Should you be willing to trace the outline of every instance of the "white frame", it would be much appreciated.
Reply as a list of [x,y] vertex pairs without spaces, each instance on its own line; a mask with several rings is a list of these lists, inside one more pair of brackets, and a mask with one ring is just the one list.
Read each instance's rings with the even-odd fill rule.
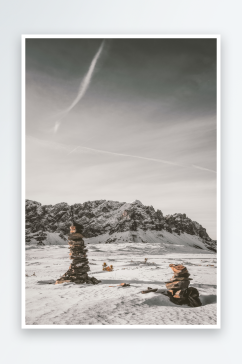
[[[220,329],[221,327],[221,42],[220,35],[209,35],[205,34],[193,35],[188,34],[184,35],[173,34],[167,35],[148,34],[150,35],[136,34],[129,35],[99,34],[79,35],[75,34],[65,35],[57,34],[59,35],[41,35],[22,35],[22,83],[21,88],[22,96],[21,100],[22,108],[22,126],[21,133],[22,137],[21,156],[21,213],[21,225],[22,229],[21,234],[22,251],[21,262],[21,327],[24,329]],[[217,324],[215,325],[26,325],[25,322],[25,42],[26,38],[102,38],[161,38],[217,38]]]

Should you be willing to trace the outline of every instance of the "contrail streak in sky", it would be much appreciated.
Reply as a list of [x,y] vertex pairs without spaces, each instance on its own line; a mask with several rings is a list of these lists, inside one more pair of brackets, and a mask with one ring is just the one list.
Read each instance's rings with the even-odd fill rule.
[[196,165],[192,165],[192,167],[198,169],[207,171],[211,172],[216,173],[216,171],[202,167]]
[[85,147],[80,146],[79,148],[86,150],[92,151],[100,153],[113,155],[125,157],[137,158],[140,159],[145,160],[158,162],[171,165],[180,166],[184,166],[173,162],[157,159],[144,157],[131,155],[127,154],[118,153],[114,152],[105,151],[91,148]]
[[48,147],[54,149],[67,152],[66,156],[70,155],[74,153],[80,153],[82,149],[83,150],[84,150],[101,154],[105,154],[124,157],[133,158],[150,161],[161,163],[169,165],[181,167],[186,168],[193,168],[206,171],[208,172],[217,173],[215,170],[213,170],[206,168],[200,166],[194,165],[181,164],[173,162],[160,159],[151,158],[132,155],[126,154],[107,151],[81,146],[76,146],[70,150],[70,146],[63,144],[45,141],[26,135],[27,138],[35,143],[39,143],[40,144],[44,147]]
[[77,96],[69,107],[60,114],[62,114],[58,121],[55,122],[54,131],[55,134],[61,124],[62,120],[75,106],[83,97],[85,94],[90,84],[95,68],[97,61],[100,56],[103,49],[104,44],[104,40],[100,46],[96,54],[91,63],[87,73],[81,83],[79,89]]
[[76,147],[67,154],[68,155],[69,155],[75,152],[79,147],[78,145],[77,147]]
[[120,153],[111,152],[107,151],[90,148],[81,146],[78,146],[69,153],[68,155],[74,152],[78,149],[83,149],[88,151],[92,151],[97,153],[113,155],[118,156],[133,158],[150,161],[166,164],[180,167],[187,168],[194,168],[210,172],[215,173],[216,173],[216,171],[202,167],[195,165],[189,165],[181,164],[173,162],[160,159],[151,158],[138,156]]

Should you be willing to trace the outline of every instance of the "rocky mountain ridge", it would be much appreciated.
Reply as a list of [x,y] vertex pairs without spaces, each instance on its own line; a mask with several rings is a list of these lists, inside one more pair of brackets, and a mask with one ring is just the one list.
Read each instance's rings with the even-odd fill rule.
[[[132,203],[102,200],[97,200],[73,205],[74,217],[77,222],[83,225],[83,234],[85,238],[93,238],[105,235],[106,243],[116,242],[116,234],[130,232],[133,237],[140,231],[166,232],[178,237],[185,234],[195,237],[204,244],[196,247],[200,249],[204,247],[209,250],[216,251],[216,242],[209,237],[205,229],[198,223],[188,218],[185,214],[178,213],[164,216],[160,209],[156,210],[151,206],[144,206],[141,202],[137,200]],[[37,201],[26,200],[26,242],[28,243],[34,239],[40,242],[41,236],[46,237],[46,233],[55,233],[65,242],[66,236],[69,232],[70,223],[71,219],[70,214],[70,205],[64,202],[54,205],[43,205]]]

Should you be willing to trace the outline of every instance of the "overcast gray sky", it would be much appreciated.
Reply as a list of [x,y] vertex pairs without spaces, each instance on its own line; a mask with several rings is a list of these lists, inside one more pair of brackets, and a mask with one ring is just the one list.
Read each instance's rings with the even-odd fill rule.
[[[106,39],[102,48],[89,84],[82,98],[68,113],[64,113],[76,99],[81,83],[102,43],[102,39],[26,39],[26,198],[38,201],[44,204],[54,204],[59,202],[80,203],[90,200],[104,199],[131,202],[137,199],[146,205],[151,205],[162,210],[164,214],[180,212],[203,225],[207,230],[210,237],[216,239],[216,39]],[[58,130],[54,132],[55,123],[60,123]]]

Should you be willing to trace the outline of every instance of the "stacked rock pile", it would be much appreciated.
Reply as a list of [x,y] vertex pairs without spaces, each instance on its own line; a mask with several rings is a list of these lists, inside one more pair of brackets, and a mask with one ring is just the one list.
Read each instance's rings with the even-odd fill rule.
[[70,258],[72,262],[67,272],[60,278],[54,284],[59,284],[67,282],[73,282],[79,284],[84,283],[93,284],[97,284],[101,282],[94,277],[89,277],[87,273],[90,269],[88,262],[87,253],[87,249],[84,244],[83,237],[78,230],[78,224],[74,224],[70,228],[69,240],[68,241],[70,252]]
[[196,307],[201,306],[201,302],[199,298],[199,293],[197,289],[193,287],[189,287],[191,278],[189,278],[190,274],[185,266],[181,265],[170,264],[171,269],[173,270],[174,274],[170,281],[166,282],[167,292],[172,302],[179,305],[186,304],[192,307]]

